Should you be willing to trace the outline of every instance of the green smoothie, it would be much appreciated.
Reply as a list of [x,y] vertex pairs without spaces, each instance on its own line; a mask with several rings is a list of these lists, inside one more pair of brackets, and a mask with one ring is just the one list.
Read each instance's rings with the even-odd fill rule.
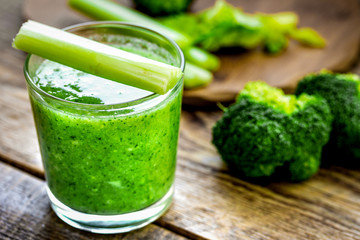
[[[145,208],[156,202],[166,194],[173,184],[175,171],[180,112],[182,85],[178,84],[175,88],[165,96],[159,96],[147,91],[135,88],[90,75],[50,61],[44,60],[38,67],[33,82],[38,88],[52,96],[67,101],[62,101],[49,97],[43,98],[34,93],[30,93],[31,100],[48,186],[53,195],[61,202],[71,208],[80,212],[103,215],[110,215],[131,212]],[[166,61],[171,63],[172,59],[166,59],[161,55],[151,55],[154,59]],[[140,52],[143,56],[150,53],[134,47],[133,52]]]

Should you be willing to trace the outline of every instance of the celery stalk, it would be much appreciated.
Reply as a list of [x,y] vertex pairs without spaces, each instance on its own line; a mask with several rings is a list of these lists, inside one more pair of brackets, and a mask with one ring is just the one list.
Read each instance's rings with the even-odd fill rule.
[[326,41],[319,33],[314,30],[310,28],[304,27],[305,28],[296,29],[292,29],[294,30],[290,31],[290,36],[296,40],[303,44],[311,47],[324,48],[326,45]]
[[42,57],[74,68],[82,71],[118,82],[161,94],[165,94],[169,90],[174,87],[182,75],[181,69],[164,63],[159,62],[128,52],[55,28],[39,23],[32,21],[27,21],[20,29],[13,42],[13,47]]
[[85,14],[94,19],[99,20],[106,20],[125,21],[142,24],[173,39],[181,48],[186,47],[191,45],[192,40],[187,36],[183,34],[169,28],[165,26],[148,16],[137,11],[123,6],[112,1],[106,0],[69,0],[69,5],[73,8]]
[[214,55],[210,54],[204,50],[200,48],[196,47],[190,47],[192,48],[187,48],[183,50],[184,55],[187,61],[188,61],[198,66],[206,69],[211,71],[215,71],[219,69],[220,63],[219,59]]
[[184,79],[184,88],[187,89],[192,89],[206,86],[207,85],[212,81],[213,77],[212,73],[204,69],[190,63],[187,63],[185,68]]
[[172,38],[183,50],[186,60],[206,69],[211,71],[216,70],[219,66],[219,61],[216,56],[198,48],[191,47],[190,45],[192,41],[189,37],[164,25],[150,17],[137,11],[108,0],[69,0],[69,5],[73,8],[88,16],[97,20],[111,20],[132,22],[141,24]]

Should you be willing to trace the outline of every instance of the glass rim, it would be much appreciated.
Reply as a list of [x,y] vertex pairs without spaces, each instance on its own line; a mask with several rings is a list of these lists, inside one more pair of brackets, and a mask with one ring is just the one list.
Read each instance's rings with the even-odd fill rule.
[[[76,102],[71,101],[59,98],[52,95],[48,93],[40,88],[34,83],[32,78],[29,73],[29,66],[30,60],[33,55],[38,56],[34,54],[28,54],[25,61],[23,69],[26,81],[36,92],[40,94],[62,103],[81,107],[98,108],[123,108],[138,105],[144,102],[161,97],[166,97],[177,90],[181,84],[183,76],[178,80],[175,86],[163,95],[155,93],[150,94],[144,97],[139,98],[132,100],[118,103],[102,104],[92,104]],[[70,32],[87,28],[88,27],[105,25],[114,26],[123,26],[132,27],[147,31],[154,34],[159,36],[164,39],[172,45],[175,49],[177,53],[180,58],[180,69],[184,74],[185,64],[185,59],[183,53],[181,49],[175,41],[165,35],[136,23],[132,23],[120,21],[90,21],[81,23],[68,26],[61,29]]]

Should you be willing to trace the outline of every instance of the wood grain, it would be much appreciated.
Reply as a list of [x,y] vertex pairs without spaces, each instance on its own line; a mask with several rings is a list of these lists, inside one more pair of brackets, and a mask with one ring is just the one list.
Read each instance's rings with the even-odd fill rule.
[[0,61],[1,83],[1,84],[15,86],[22,88],[26,88],[26,84],[24,79],[23,68],[25,57],[26,56],[24,53],[14,49],[8,49],[10,48],[6,49],[0,50],[0,57],[1,55]]
[[352,68],[351,72],[355,73],[356,74],[360,75],[360,58],[358,58],[357,63],[356,62]]
[[[273,13],[283,11],[295,11],[300,17],[299,27],[312,27],[325,37],[328,43],[326,49],[315,49],[302,46],[292,41],[287,50],[278,56],[270,56],[259,50],[244,52],[236,51],[217,53],[221,60],[221,68],[215,74],[215,80],[206,88],[184,92],[184,103],[197,106],[212,105],[216,102],[222,102],[233,101],[234,97],[242,88],[246,82],[253,80],[263,80],[274,86],[283,88],[287,92],[292,92],[300,78],[309,73],[325,68],[335,71],[348,71],[351,66],[358,56],[360,44],[360,31],[358,27],[360,23],[360,7],[357,0],[275,0],[271,1],[263,0],[229,0],[233,5],[241,7],[247,12],[251,13],[258,12]],[[26,17],[41,21],[49,24],[61,27],[74,23],[89,20],[68,9],[65,0],[56,1],[46,0],[26,0],[24,11]],[[192,7],[192,11],[198,11],[211,6],[215,0],[197,0]],[[130,5],[131,1],[121,0],[121,4]]]
[[160,239],[175,240],[185,240],[185,238],[156,225],[152,224],[144,228],[127,234],[107,235],[102,235],[90,233],[73,228],[60,220],[50,208],[48,199],[46,195],[45,184],[42,180],[37,179],[29,175],[19,171],[0,162],[0,221],[1,225],[0,230],[0,239],[22,240],[27,239],[122,239],[126,240],[135,239],[151,239],[156,240]]
[[[0,133],[1,131],[0,140],[0,157],[5,161],[13,165],[30,172],[39,177],[43,177],[43,173],[41,160],[39,152],[35,129],[28,96],[26,90],[11,86],[3,85],[0,89],[0,94],[1,98],[0,105]],[[25,162],[24,159],[28,159]]]
[[[205,168],[196,164],[191,165],[189,161],[184,161],[180,159],[177,178],[175,201],[171,210],[159,222],[171,229],[171,224],[210,239],[360,239],[359,216],[359,183],[350,178],[346,179],[354,185],[344,189],[344,185],[333,177],[331,171],[327,172],[322,170],[316,177],[302,184],[295,184],[279,183],[268,186],[260,186],[248,183],[232,177],[226,173],[220,172],[212,168]],[[342,180],[347,176],[341,175]],[[281,191],[272,190],[281,188]]]
[[21,21],[21,16],[18,14],[20,13],[23,6],[23,0],[10,0],[12,1],[4,0],[0,0],[0,50],[11,47],[11,43],[13,38],[18,31],[18,30],[21,25],[22,19]]
[[25,88],[25,83],[22,71],[25,57],[25,53],[18,50],[12,49],[11,44],[13,37],[15,36],[19,29],[23,20],[21,16],[21,12],[23,7],[23,0],[13,0],[9,1],[5,0],[0,0],[0,67],[0,71],[1,85],[11,85],[20,87]]

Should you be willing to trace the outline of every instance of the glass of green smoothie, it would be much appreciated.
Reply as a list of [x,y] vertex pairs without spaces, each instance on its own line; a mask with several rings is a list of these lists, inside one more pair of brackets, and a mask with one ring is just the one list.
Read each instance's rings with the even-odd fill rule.
[[[180,113],[183,82],[182,78],[178,79],[176,86],[163,95],[132,87],[88,74],[34,55],[29,55],[26,61],[24,70],[31,102],[47,183],[47,190],[53,210],[65,222],[77,228],[99,233],[117,233],[130,231],[146,225],[155,220],[169,208],[173,195]],[[159,61],[184,69],[184,57],[179,47],[170,39],[151,30],[132,24],[116,22],[91,22],[66,28],[66,30],[81,36]]]

